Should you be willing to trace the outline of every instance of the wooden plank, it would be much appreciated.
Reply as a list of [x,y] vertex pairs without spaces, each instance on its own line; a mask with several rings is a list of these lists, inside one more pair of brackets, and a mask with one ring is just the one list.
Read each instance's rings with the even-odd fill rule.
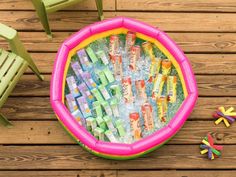
[[103,159],[90,154],[78,146],[0,146],[0,169],[6,169],[10,170],[17,169],[17,170],[30,169],[69,169],[75,170],[80,169],[150,169],[152,170],[157,169],[213,169],[225,169],[236,170],[236,162],[235,153],[236,145],[225,145],[222,157],[219,159],[213,161],[209,161],[204,155],[200,155],[198,145],[165,145],[159,149],[143,157],[127,161],[116,161]]
[[116,171],[108,170],[104,171],[106,170],[79,170],[77,171],[0,171],[0,177],[39,177],[116,177]]
[[[236,74],[236,70],[233,68],[236,68],[236,54],[186,54],[193,68],[195,74]],[[36,64],[39,68],[42,73],[47,73],[47,74],[52,72],[53,64],[54,60],[56,56],[56,53],[40,53],[36,52],[38,53],[31,53],[32,56]],[[27,73],[31,73],[33,72],[29,69],[28,68]]]
[[[205,177],[233,177],[236,172],[235,170],[230,171],[226,170],[217,171],[209,170],[206,171],[202,170],[201,171],[197,170],[177,170],[179,171],[173,170],[168,170],[158,171],[160,170],[139,171],[131,170],[133,171],[122,170],[118,170],[117,175],[117,177],[145,177],[170,177],[168,176],[175,177],[200,177],[198,176]],[[85,177],[115,177],[116,175],[116,171],[108,170],[101,171],[99,170],[80,170],[78,171],[0,171],[0,177],[32,177]]]
[[212,118],[212,114],[217,108],[221,106],[225,106],[225,108],[228,108],[232,106],[236,105],[236,98],[232,97],[199,97],[191,115],[190,114],[190,119],[193,120],[197,118],[197,119],[204,120],[208,120]]
[[168,33],[173,40],[186,52],[222,52],[220,53],[227,52],[235,52],[235,43],[236,39],[235,35],[233,38],[232,33]]
[[236,87],[235,76],[233,75],[224,76],[220,75],[215,75],[209,76],[203,75],[200,75],[196,76],[199,93],[200,96],[235,96],[236,92]]
[[[169,32],[168,34],[181,48],[184,52],[191,53],[191,52],[198,53],[225,53],[235,53],[236,49],[236,38],[234,33],[173,33]],[[22,40],[26,48],[30,51],[36,52],[40,51],[47,52],[57,52],[58,49],[63,41],[75,32],[55,32],[53,40],[46,38],[44,32],[19,32],[20,39]],[[5,40],[1,39],[0,41],[0,45],[8,50],[8,44]]]
[[188,54],[186,55],[189,59],[195,74],[236,74],[236,70],[232,69],[235,68],[236,68],[236,54]]
[[[1,113],[2,113],[11,120],[49,120],[47,119],[53,120],[57,120],[56,116],[55,116],[50,104],[49,98],[47,97],[9,97],[7,101],[1,109]],[[196,105],[192,113],[189,118],[189,120],[209,120],[213,117],[211,117],[212,113],[216,110],[216,108],[223,105],[227,108],[236,105],[236,98],[232,97],[199,97]],[[21,105],[23,104],[24,106]]]
[[51,75],[44,75],[44,81],[40,81],[35,75],[23,75],[18,83],[15,88],[11,95],[14,96],[49,96],[50,88],[50,81]]
[[[12,121],[14,128],[9,129],[3,127],[2,132],[0,135],[0,143],[3,144],[77,144],[67,133],[61,126],[58,121]],[[167,143],[170,144],[199,144],[204,136],[209,132],[214,132],[213,135],[216,143],[225,144],[236,144],[236,129],[234,129],[236,126],[234,123],[230,129],[225,128],[224,124],[216,125],[214,124],[214,120],[210,121],[187,121],[177,135]]]
[[131,1],[127,0],[117,0],[117,10],[141,11],[178,11],[185,12],[183,11],[189,12],[187,11],[194,12],[192,11],[211,12],[236,12],[235,1],[233,0],[228,0],[224,1],[220,0],[210,0],[206,1],[202,0],[194,1],[196,0],[190,0],[186,1],[180,0],[135,0],[134,2],[130,3],[129,2]]
[[[199,93],[200,96],[236,96],[236,87],[235,76],[233,75],[196,75]],[[45,81],[41,82],[43,81],[38,80],[36,76],[32,75],[24,75],[16,86],[12,94],[14,96],[49,96],[50,79],[50,75],[45,75]]]
[[13,120],[45,120],[49,119],[51,120],[55,120],[57,119],[51,107],[50,101],[49,97],[9,97],[7,101],[3,106],[1,109],[1,113],[5,115],[8,119]]
[[177,177],[216,177],[231,177],[235,175],[236,173],[236,171],[224,171],[226,170],[216,171],[211,170],[209,171],[200,170],[192,171],[183,171],[179,170],[177,171],[173,170],[163,171],[155,171],[151,170],[147,171],[125,171],[121,170],[123,171],[118,171],[118,177],[128,177],[126,176],[133,177],[155,177]]
[[[188,32],[192,31],[197,32],[236,32],[236,22],[234,19],[236,18],[236,14],[228,13],[207,13],[207,15],[204,13],[157,13],[121,12],[105,12],[104,14],[105,18],[110,18],[118,16],[124,16],[134,18],[142,21],[166,31],[181,31]],[[53,31],[56,30],[63,30],[61,31],[70,30],[77,30],[96,21],[97,21],[97,12],[59,12],[51,14],[49,17],[50,21],[50,25]],[[31,11],[0,11],[0,15],[3,23],[11,26],[18,30],[43,30],[42,26],[36,16],[35,12]]]
[[[1,3],[0,10],[25,10],[23,11],[30,10],[34,10],[34,8],[30,0],[2,0]],[[64,10],[97,10],[95,0],[85,0],[87,1],[83,1],[77,4],[67,8]],[[104,10],[115,10],[115,0],[103,0]]]

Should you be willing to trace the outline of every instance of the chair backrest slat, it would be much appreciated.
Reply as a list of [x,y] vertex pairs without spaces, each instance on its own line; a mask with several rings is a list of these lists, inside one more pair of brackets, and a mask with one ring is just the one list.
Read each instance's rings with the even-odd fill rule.
[[6,74],[10,69],[11,67],[14,63],[16,56],[15,54],[11,53],[10,52],[7,58],[6,58],[4,63],[1,65],[0,70],[0,81],[5,74],[6,76]]
[[73,5],[83,0],[43,0],[45,7],[48,13],[49,11],[49,13],[57,11],[63,8],[65,8],[69,6]]
[[0,53],[0,69],[1,67],[6,60],[6,59],[8,56],[8,52],[4,50],[3,49]]
[[70,0],[43,0],[44,3],[46,7],[53,7],[53,6],[61,4],[66,2]]
[[0,71],[0,94],[1,96],[5,94],[4,93],[8,86],[13,81],[15,76],[24,64],[24,60],[21,58],[12,53],[9,53],[9,57],[7,58],[6,65],[4,63],[4,68],[1,68]]

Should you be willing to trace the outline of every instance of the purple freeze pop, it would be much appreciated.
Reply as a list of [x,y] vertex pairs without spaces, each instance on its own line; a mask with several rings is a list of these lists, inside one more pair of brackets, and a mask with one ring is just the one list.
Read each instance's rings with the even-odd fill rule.
[[83,72],[83,71],[78,61],[74,61],[76,62],[71,62],[71,66],[78,79],[81,79],[81,75]]

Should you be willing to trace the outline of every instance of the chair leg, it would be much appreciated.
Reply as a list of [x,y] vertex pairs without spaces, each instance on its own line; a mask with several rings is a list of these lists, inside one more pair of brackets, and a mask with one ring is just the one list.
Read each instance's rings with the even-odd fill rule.
[[103,12],[103,0],[95,0],[96,2],[97,9],[98,11],[99,19],[102,20],[104,19]]
[[42,81],[44,80],[44,76],[40,74],[40,72],[37,67],[33,61],[31,57],[29,57],[27,61],[29,65],[29,66],[34,73],[36,74],[38,78]]
[[40,80],[44,80],[44,78],[40,73],[38,69],[33,60],[23,45],[18,36],[18,34],[16,34],[14,38],[10,40],[9,39],[9,44],[11,48],[12,52],[13,52],[19,56],[23,58],[22,59],[26,60],[26,62],[27,62],[29,66],[32,70],[37,76]]
[[36,10],[38,16],[44,28],[45,32],[46,32],[48,37],[51,38],[52,38],[52,33],[50,28],[47,14],[46,9],[43,2],[41,1],[43,0],[32,0],[32,2]]
[[9,128],[13,126],[13,124],[4,116],[0,113],[0,124],[1,124]]

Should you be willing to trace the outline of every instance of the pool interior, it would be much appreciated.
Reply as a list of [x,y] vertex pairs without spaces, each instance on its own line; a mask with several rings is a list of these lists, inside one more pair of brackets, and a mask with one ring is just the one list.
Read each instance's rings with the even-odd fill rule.
[[[91,43],[83,49],[81,49],[71,58],[71,62],[66,76],[65,95],[65,102],[69,110],[79,124],[83,125],[97,140],[119,143],[125,143],[129,144],[139,140],[166,126],[178,110],[184,99],[184,95],[182,85],[176,68],[172,65],[170,70],[166,72],[163,64],[171,61],[153,44],[151,44],[151,50],[144,50],[145,41],[136,37],[132,46],[138,46],[135,54],[130,54],[132,53],[126,42],[127,34],[120,34],[115,36],[112,35],[105,38],[101,38]],[[176,87],[173,85],[174,81],[172,76],[176,77]],[[140,55],[134,55],[138,53],[140,47]],[[159,81],[163,80],[163,84]],[[176,93],[176,100],[174,97]]]

